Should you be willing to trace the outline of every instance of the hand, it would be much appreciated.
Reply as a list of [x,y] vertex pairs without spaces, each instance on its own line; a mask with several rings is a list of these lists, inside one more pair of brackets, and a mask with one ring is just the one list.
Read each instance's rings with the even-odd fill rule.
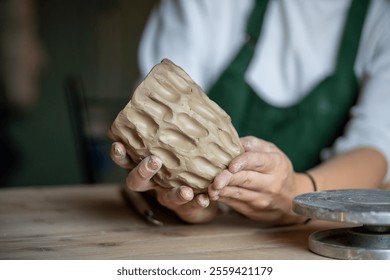
[[215,217],[217,210],[217,204],[214,202],[211,203],[207,194],[203,194],[195,195],[192,188],[185,186],[172,189],[164,188],[155,183],[152,178],[162,166],[161,160],[155,156],[151,156],[144,158],[137,166],[126,153],[124,146],[119,142],[113,142],[111,152],[111,157],[116,164],[123,168],[131,170],[127,177],[126,182],[128,188],[134,191],[142,192],[143,191],[154,190],[156,193],[158,202],[162,205],[173,211],[184,221],[191,223],[202,223],[210,221]]
[[232,208],[251,219],[268,224],[290,224],[300,222],[305,220],[305,218],[296,214],[292,210],[292,203],[293,199],[299,192],[295,186],[299,177],[297,173],[294,173],[292,165],[287,156],[272,143],[250,136],[241,139],[245,152],[232,160],[227,169],[218,174],[213,183],[209,188],[209,195],[211,200],[223,202]]

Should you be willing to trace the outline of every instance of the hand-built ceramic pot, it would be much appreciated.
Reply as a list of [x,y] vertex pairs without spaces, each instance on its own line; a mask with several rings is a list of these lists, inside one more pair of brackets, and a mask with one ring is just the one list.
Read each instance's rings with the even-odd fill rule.
[[189,76],[186,72],[169,60],[165,59],[160,63],[156,65],[136,89],[130,101],[118,115],[110,129],[110,134],[114,141],[121,141],[125,146],[128,154],[133,161],[137,163],[149,155],[156,155],[163,161],[163,167],[152,179],[163,187],[172,188],[184,185],[192,187],[196,193],[206,192],[209,185],[218,173],[225,169],[232,159],[243,152],[237,132],[232,125],[230,117],[216,103],[209,99],[201,89]]

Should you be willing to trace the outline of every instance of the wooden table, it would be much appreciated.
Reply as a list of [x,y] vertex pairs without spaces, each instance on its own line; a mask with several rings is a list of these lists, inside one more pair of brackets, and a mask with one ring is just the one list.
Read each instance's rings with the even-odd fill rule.
[[266,228],[231,211],[220,213],[217,219],[211,223],[203,225],[187,225],[161,212],[159,218],[164,221],[164,226],[159,227],[148,224],[128,206],[121,194],[119,185],[104,184],[106,185],[92,185],[10,188],[0,189],[0,259],[42,259],[65,259],[70,260],[91,259],[179,259],[251,259],[288,260],[327,259],[309,251],[307,247],[309,234],[317,230],[322,230],[341,226],[339,224],[319,221],[313,221],[306,225],[271,228]]

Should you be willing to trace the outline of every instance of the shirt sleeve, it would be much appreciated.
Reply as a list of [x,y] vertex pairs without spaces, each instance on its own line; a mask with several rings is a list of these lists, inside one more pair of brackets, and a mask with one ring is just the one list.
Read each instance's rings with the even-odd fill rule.
[[[379,19],[377,24],[370,24],[372,30],[367,30],[366,34],[369,34],[362,43],[359,53],[366,55],[362,68],[363,73],[361,79],[361,91],[357,105],[351,109],[351,119],[346,128],[344,135],[335,141],[334,146],[323,152],[323,158],[325,159],[350,150],[362,147],[368,147],[376,149],[382,153],[387,160],[388,165],[388,169],[385,182],[390,182],[390,32],[387,31],[390,24],[390,2],[383,2],[386,6],[382,7],[381,11],[377,13]],[[370,47],[368,52],[364,47],[369,44],[375,44],[374,48]]]

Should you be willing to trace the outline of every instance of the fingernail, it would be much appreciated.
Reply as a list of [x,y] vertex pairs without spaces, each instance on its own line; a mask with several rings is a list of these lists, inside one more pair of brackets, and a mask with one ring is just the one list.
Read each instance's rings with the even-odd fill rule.
[[233,174],[228,170],[224,170],[214,182],[214,189],[219,190],[223,189],[230,181]]
[[152,170],[156,170],[160,168],[161,164],[159,161],[152,157],[150,157],[147,164],[148,165],[148,169],[149,168]]
[[208,207],[210,203],[209,199],[207,199],[204,197],[200,196],[198,199],[198,204],[203,207],[206,208]]
[[113,145],[113,151],[115,156],[119,158],[123,158],[125,155],[124,151],[122,151],[124,150],[120,148],[119,145],[118,146],[115,142]]
[[187,188],[181,188],[180,191],[180,196],[186,200],[188,200],[188,201],[192,199],[193,199],[193,192],[192,192]]
[[217,200],[219,197],[219,192],[217,191],[209,191],[209,196],[210,200]]

